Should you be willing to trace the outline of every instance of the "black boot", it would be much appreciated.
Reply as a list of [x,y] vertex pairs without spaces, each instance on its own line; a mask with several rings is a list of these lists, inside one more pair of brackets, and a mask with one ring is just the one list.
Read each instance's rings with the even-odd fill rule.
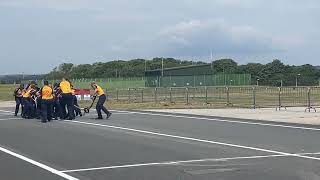
[[109,119],[111,117],[112,113],[110,111],[107,115],[106,119]]

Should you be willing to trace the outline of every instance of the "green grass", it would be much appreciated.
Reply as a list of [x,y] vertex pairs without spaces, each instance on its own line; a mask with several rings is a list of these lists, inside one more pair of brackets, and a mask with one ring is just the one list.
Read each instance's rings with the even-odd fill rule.
[[[111,81],[107,81],[99,80],[98,78],[97,82],[102,88],[110,90],[121,89],[136,88],[145,87],[145,82],[146,81],[137,79],[133,80],[126,80],[116,81],[118,80]],[[73,83],[76,88],[88,89],[92,88],[90,86],[90,81],[74,81]]]
[[0,84],[0,100],[3,101],[9,101],[14,100],[13,93],[16,87],[16,85],[6,85]]

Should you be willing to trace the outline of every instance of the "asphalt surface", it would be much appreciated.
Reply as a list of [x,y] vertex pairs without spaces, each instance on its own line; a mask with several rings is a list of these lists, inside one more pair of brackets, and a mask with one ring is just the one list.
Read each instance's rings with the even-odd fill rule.
[[37,120],[29,120],[15,119],[9,112],[13,109],[7,108],[1,108],[0,113],[0,179],[11,180],[35,180],[40,179],[53,180],[57,179],[114,180],[204,180],[214,179],[223,180],[313,180],[320,179],[320,129],[310,127],[295,124],[291,126],[274,123],[270,125],[256,124],[247,124],[225,121],[205,120],[198,117],[190,118],[185,118],[175,115],[119,111],[114,111],[111,120],[94,120],[94,113],[73,121],[54,121],[50,123],[43,124]]

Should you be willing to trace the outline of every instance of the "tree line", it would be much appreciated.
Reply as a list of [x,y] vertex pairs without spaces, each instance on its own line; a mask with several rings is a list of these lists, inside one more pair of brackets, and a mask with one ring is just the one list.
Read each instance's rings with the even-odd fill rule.
[[[241,74],[246,73],[252,75],[252,83],[254,84],[278,86],[282,85],[287,86],[294,86],[297,81],[299,86],[312,86],[319,85],[320,75],[320,69],[318,66],[314,66],[307,64],[299,66],[291,65],[287,65],[277,59],[267,64],[255,63],[249,63],[244,65],[240,65],[232,59],[221,59],[212,62],[212,69],[214,74],[223,73]],[[77,79],[82,78],[103,78],[126,77],[140,77],[144,76],[145,70],[153,70],[162,68],[162,59],[163,61],[164,68],[168,68],[204,64],[210,64],[210,63],[199,61],[196,62],[192,61],[185,61],[172,58],[154,58],[150,60],[144,59],[135,59],[128,61],[118,60],[106,62],[99,62],[91,64],[85,64],[75,65],[71,63],[64,63],[55,68],[45,76],[49,79],[58,79],[65,77]]]

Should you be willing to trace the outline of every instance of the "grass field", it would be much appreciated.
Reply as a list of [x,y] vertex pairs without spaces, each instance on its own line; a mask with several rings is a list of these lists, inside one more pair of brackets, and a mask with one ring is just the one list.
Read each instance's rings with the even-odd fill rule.
[[[75,88],[82,89],[86,89],[90,88],[90,83],[93,81],[97,82],[102,88],[111,90],[122,89],[134,88],[138,88],[145,87],[145,81],[143,77],[133,77],[131,78],[111,78],[103,79],[105,78],[87,79],[71,79],[72,82],[75,87]],[[43,80],[39,80],[36,82],[40,85],[42,85]],[[61,80],[53,80],[50,82],[58,82]],[[28,83],[26,80],[24,83]]]
[[[127,109],[178,108],[211,108],[242,107],[246,108],[261,107],[276,107],[280,105],[288,107],[307,107],[310,105],[316,107],[320,106],[320,87],[284,87],[280,89],[276,87],[250,87],[219,87],[175,88],[134,88],[118,90],[107,90],[108,100],[108,106],[119,109]],[[12,95],[15,85],[0,85],[0,100],[5,101],[15,100]],[[86,106],[91,102],[81,102],[82,108]]]
[[0,100],[3,101],[10,101],[14,100],[13,94],[14,90],[15,89],[17,85],[6,85],[0,84]]

